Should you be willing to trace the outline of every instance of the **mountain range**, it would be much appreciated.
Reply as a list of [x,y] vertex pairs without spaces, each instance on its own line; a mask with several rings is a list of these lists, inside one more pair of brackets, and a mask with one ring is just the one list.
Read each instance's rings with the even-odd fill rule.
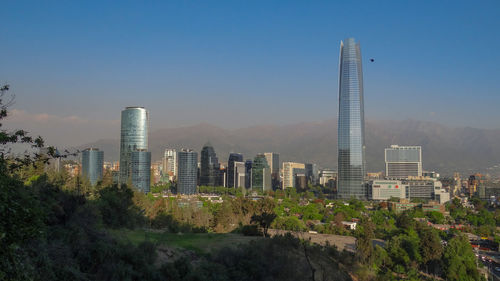
[[[153,161],[160,160],[165,148],[190,148],[199,152],[206,142],[211,142],[221,162],[226,162],[230,152],[243,153],[245,159],[252,159],[257,153],[268,152],[276,152],[280,154],[280,161],[292,161],[317,164],[322,168],[337,169],[337,123],[335,119],[325,121],[285,125],[265,125],[236,129],[224,129],[210,124],[202,123],[198,125],[152,131],[149,136],[149,145]],[[432,122],[411,120],[397,121],[374,121],[366,120],[366,133],[365,131],[367,171],[383,171],[385,166],[384,161],[384,149],[392,144],[422,146],[423,169],[430,171],[436,171],[444,175],[451,175],[456,171],[466,175],[479,171],[500,175],[500,129],[483,129],[467,127],[453,128]],[[97,147],[104,151],[106,161],[119,160],[119,139],[103,139],[78,148]]]

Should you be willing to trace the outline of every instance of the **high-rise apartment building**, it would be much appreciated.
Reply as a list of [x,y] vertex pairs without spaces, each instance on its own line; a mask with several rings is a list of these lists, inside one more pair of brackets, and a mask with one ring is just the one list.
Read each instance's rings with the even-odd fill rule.
[[273,190],[279,188],[280,180],[280,172],[279,153],[269,152],[264,154],[267,162],[271,170],[272,186]]
[[298,172],[303,173],[305,173],[305,164],[301,163],[289,162],[283,162],[283,189],[285,189],[288,187],[296,187],[296,181],[295,177]]
[[178,194],[185,194],[190,195],[196,193],[197,179],[198,170],[197,153],[191,150],[184,149],[178,152],[178,168],[177,191]]
[[126,107],[126,109],[121,112],[121,127],[120,150],[120,175],[119,180],[120,184],[126,184],[130,178],[131,164],[131,155],[133,151],[144,150],[148,150],[148,113],[144,107]]
[[103,151],[99,151],[99,149],[95,148],[89,148],[82,151],[82,157],[81,161],[82,165],[82,176],[86,178],[90,181],[91,185],[96,185],[98,181],[102,180],[103,174],[103,170],[104,158]]
[[227,172],[227,187],[231,188],[232,187],[236,187],[235,184],[236,180],[235,179],[235,163],[238,162],[242,162],[243,160],[243,155],[239,153],[230,153],[228,161]]
[[391,179],[403,179],[411,177],[422,177],[422,161],[421,146],[407,146],[391,145],[390,148],[385,148],[386,178]]
[[367,189],[364,183],[365,167],[364,107],[363,94],[363,80],[361,56],[360,45],[356,43],[354,38],[347,38],[345,42],[341,42],[340,49],[339,76],[339,105],[338,128],[338,174],[337,197],[347,199],[354,197],[360,199],[367,199]]
[[151,152],[149,152],[145,149],[139,149],[131,152],[130,165],[131,169],[130,170],[130,174],[132,186],[136,188],[145,193],[150,192],[151,180]]
[[178,166],[177,159],[177,153],[175,149],[165,149],[164,153],[163,162],[163,172],[165,175],[171,182],[175,180],[177,175]]
[[200,177],[200,186],[220,186],[221,184],[219,181],[220,165],[214,149],[210,143],[206,143],[202,149],[201,154]]

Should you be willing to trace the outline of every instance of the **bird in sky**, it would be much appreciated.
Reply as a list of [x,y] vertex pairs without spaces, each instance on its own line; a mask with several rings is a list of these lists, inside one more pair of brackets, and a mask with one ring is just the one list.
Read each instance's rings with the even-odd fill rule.
[[372,58],[369,60],[372,62],[374,62],[374,59]]

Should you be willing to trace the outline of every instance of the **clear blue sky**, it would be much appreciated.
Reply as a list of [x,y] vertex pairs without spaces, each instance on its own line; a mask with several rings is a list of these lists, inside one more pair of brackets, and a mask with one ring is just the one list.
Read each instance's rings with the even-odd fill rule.
[[363,55],[366,119],[403,119],[430,120],[453,126],[500,128],[500,1],[191,1],[17,1],[2,1],[0,12],[1,57],[0,82],[8,82],[16,95],[17,125],[39,119],[54,120],[57,129],[47,124],[38,126],[52,135],[65,134],[66,127],[74,129],[81,125],[87,138],[118,137],[118,129],[113,129],[124,106],[141,105],[150,109],[152,129],[208,122],[223,127],[234,128],[263,124],[282,124],[333,119],[337,117],[338,57],[340,39],[353,36],[360,41]]

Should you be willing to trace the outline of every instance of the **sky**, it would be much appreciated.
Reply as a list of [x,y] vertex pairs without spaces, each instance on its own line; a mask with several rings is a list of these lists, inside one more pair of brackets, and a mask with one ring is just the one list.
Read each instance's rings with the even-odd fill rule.
[[127,106],[144,106],[150,111],[151,129],[185,126],[204,122],[225,128],[236,128],[272,124],[279,125],[335,119],[338,113],[338,62],[340,41],[351,36],[360,42],[363,59],[365,114],[367,120],[400,120],[411,119],[437,122],[452,127],[500,128],[500,15],[500,1],[258,1],[43,1],[3,0],[0,12],[0,83],[9,83],[16,100],[5,126],[25,128],[57,145],[77,145],[104,138],[119,138],[120,111]]

